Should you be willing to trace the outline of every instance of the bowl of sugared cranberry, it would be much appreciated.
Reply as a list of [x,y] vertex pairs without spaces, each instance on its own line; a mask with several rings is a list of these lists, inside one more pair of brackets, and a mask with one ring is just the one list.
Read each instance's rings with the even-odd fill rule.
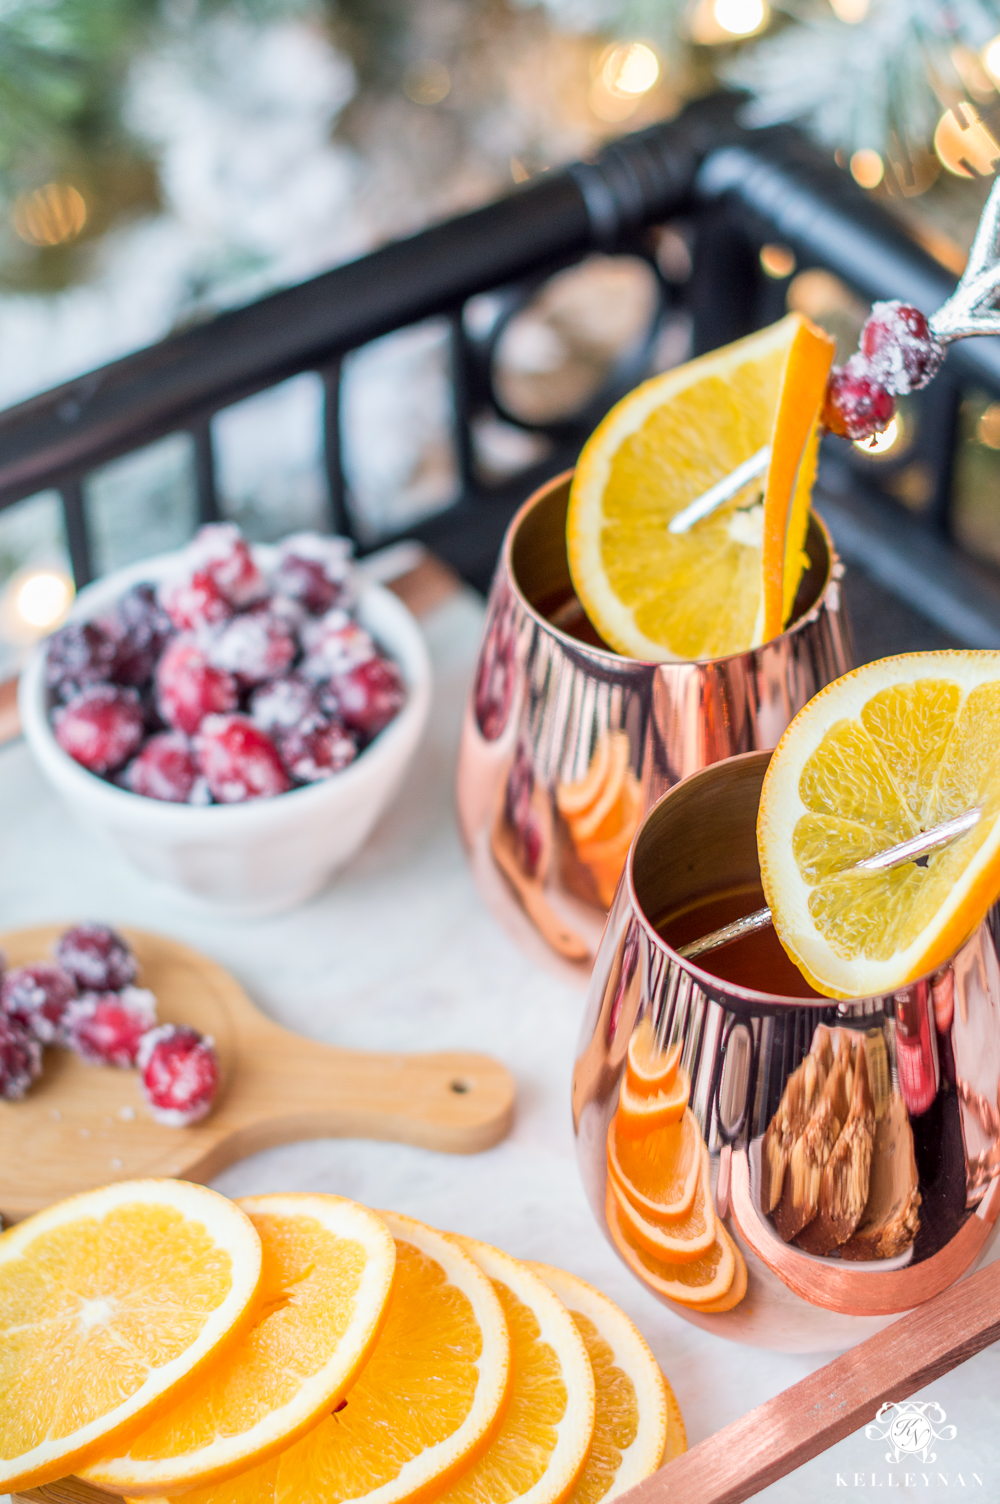
[[25,735],[43,771],[84,823],[106,835],[143,873],[218,911],[248,917],[288,908],[310,896],[356,851],[397,789],[422,732],[430,699],[430,666],[420,630],[402,602],[378,585],[359,588],[348,545],[340,539],[300,533],[275,546],[250,546],[231,523],[205,526],[186,549],[117,571],[81,591],[68,623],[39,647],[21,677],[19,703]]

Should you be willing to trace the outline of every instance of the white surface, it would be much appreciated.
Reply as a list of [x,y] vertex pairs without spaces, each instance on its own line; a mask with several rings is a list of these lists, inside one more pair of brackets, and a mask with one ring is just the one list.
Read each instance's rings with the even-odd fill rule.
[[[382,587],[371,583],[358,596],[358,618],[399,665],[408,688],[408,699],[396,717],[356,761],[336,776],[271,799],[201,807],[136,797],[82,768],[60,746],[49,723],[44,677],[45,645],[38,646],[21,676],[18,699],[24,732],[42,769],[73,813],[101,842],[110,843],[150,879],[162,884],[168,903],[177,890],[194,905],[210,904],[216,913],[243,919],[282,912],[312,897],[362,845],[398,786],[422,732],[430,703],[430,667],[421,631],[404,604]],[[144,580],[162,580],[175,567],[179,554],[169,553],[125,567],[82,590],[69,619],[87,620],[108,610],[128,588]],[[259,546],[253,549],[256,562],[266,568],[275,561],[275,549]]]
[[[329,889],[298,911],[250,924],[204,918],[167,904],[155,889],[71,825],[21,743],[0,752],[0,928],[89,916],[135,924],[175,935],[228,965],[267,1014],[305,1034],[347,1046],[402,1049],[473,1048],[489,1051],[509,1065],[518,1082],[517,1117],[509,1140],[479,1157],[448,1157],[390,1144],[335,1140],[288,1146],[244,1160],[214,1182],[229,1195],[307,1188],[343,1193],[499,1244],[514,1255],[564,1266],[596,1284],[628,1311],[648,1339],[677,1394],[693,1445],[812,1371],[823,1359],[772,1354],[718,1339],[680,1320],[641,1289],[602,1240],[585,1202],[574,1159],[568,1088],[583,996],[524,957],[486,911],[468,874],[453,818],[454,763],[463,702],[480,631],[482,609],[469,597],[449,602],[425,622],[437,682],[427,734],[398,796],[366,846]],[[937,1445],[934,1465],[911,1464],[914,1488],[900,1487],[906,1469],[885,1463],[886,1446],[859,1433],[759,1496],[767,1504],[844,1501],[863,1485],[898,1489],[889,1498],[949,1498],[959,1486],[990,1500],[1000,1497],[1000,1350],[993,1348],[931,1386],[924,1396],[941,1402],[958,1438]]]

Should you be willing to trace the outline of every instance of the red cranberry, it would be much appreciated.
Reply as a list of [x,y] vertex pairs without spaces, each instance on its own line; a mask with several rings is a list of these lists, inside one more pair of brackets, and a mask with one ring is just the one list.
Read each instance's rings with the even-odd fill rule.
[[372,739],[395,717],[407,697],[404,682],[396,665],[384,657],[373,657],[351,669],[349,673],[333,676],[330,687],[336,696],[341,717],[346,726],[368,740]]
[[341,608],[334,608],[318,621],[306,623],[301,635],[306,654],[302,669],[306,676],[318,680],[325,680],[336,674],[344,674],[375,656],[377,651],[371,636]]
[[294,636],[277,616],[268,611],[253,611],[233,617],[211,641],[208,648],[209,659],[214,666],[233,675],[244,688],[256,685],[284,672],[296,656],[297,646]]
[[293,536],[284,541],[275,579],[276,588],[283,594],[303,604],[308,612],[318,617],[336,605],[348,605],[351,545],[347,540],[307,533]]
[[182,577],[165,581],[159,587],[158,598],[172,625],[180,631],[191,631],[221,623],[233,615],[233,609],[216,582],[207,571],[197,570]]
[[272,797],[289,790],[290,782],[274,742],[245,715],[213,715],[206,718],[195,740],[196,755],[213,797],[221,803],[235,803],[256,798]]
[[213,1040],[190,1027],[166,1024],[149,1031],[140,1042],[137,1060],[144,1094],[156,1120],[169,1126],[187,1126],[204,1118],[210,1110],[218,1087],[219,1067]]
[[56,960],[74,980],[82,992],[98,992],[117,991],[130,985],[137,975],[138,967],[135,957],[124,939],[108,926],[92,923],[87,923],[68,929],[60,938],[55,947]]
[[148,683],[152,677],[159,657],[171,633],[171,622],[157,602],[155,587],[147,582],[133,587],[120,598],[114,612],[102,623],[116,645],[112,676],[117,683],[140,687]]
[[316,782],[331,776],[346,767],[357,755],[357,743],[339,720],[323,720],[312,724],[307,721],[302,725],[280,733],[276,737],[277,745],[286,769],[299,782]]
[[256,689],[250,698],[249,707],[252,719],[260,729],[273,736],[280,732],[292,730],[308,721],[316,721],[319,716],[321,692],[318,685],[296,672],[272,680]]
[[44,963],[16,967],[6,973],[0,986],[0,1010],[7,1016],[14,1019],[42,1043],[53,1043],[62,1038],[63,1022],[68,1006],[77,996],[77,986],[72,976],[60,966]]
[[192,543],[184,550],[175,573],[161,584],[158,598],[178,630],[189,630],[219,623],[266,594],[266,581],[253,560],[247,544],[234,524],[210,524],[201,528]]
[[42,1062],[42,1050],[39,1042],[16,1018],[0,1013],[0,1098],[7,1100],[17,1100],[23,1097],[32,1083],[40,1075]]
[[187,803],[205,802],[198,799],[198,786],[201,776],[191,743],[183,733],[173,731],[161,733],[152,737],[125,770],[123,781],[125,786],[136,794],[166,802]]
[[180,636],[170,643],[159,662],[156,672],[157,704],[163,719],[174,729],[193,736],[206,716],[235,709],[238,702],[237,683],[230,674],[211,665],[203,648],[191,636]]
[[126,987],[121,992],[87,993],[71,1004],[66,1013],[65,1035],[68,1046],[88,1064],[106,1065],[127,1069],[135,1064],[141,1039],[156,1025],[156,1005],[154,995],[145,989]]
[[828,383],[823,418],[824,425],[834,433],[853,440],[869,438],[886,427],[895,412],[895,398],[866,368],[863,357],[855,355],[850,358],[844,368],[834,368]]
[[875,303],[861,333],[860,350],[872,374],[891,392],[902,395],[922,388],[932,379],[944,357],[944,348],[931,332],[926,318],[918,308],[896,301]]
[[122,689],[109,685],[91,685],[54,713],[53,722],[56,739],[62,748],[81,765],[98,774],[112,773],[124,764],[136,751],[144,736],[144,719],[138,696],[133,689]]
[[68,700],[90,685],[110,681],[115,661],[115,642],[103,626],[94,622],[79,623],[73,622],[60,629],[49,639],[46,656],[45,675],[47,685],[56,691],[63,700]]
[[515,643],[515,630],[510,607],[506,606],[497,612],[489,627],[482,650],[474,690],[474,710],[481,733],[487,741],[496,740],[506,727],[512,705],[515,680],[513,662]]

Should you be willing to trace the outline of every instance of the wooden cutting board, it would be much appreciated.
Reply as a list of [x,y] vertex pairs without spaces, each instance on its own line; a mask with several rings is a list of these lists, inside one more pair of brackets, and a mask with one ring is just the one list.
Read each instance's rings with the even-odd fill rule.
[[[204,1182],[239,1158],[281,1143],[319,1137],[353,1137],[396,1141],[447,1152],[468,1153],[487,1149],[505,1136],[513,1118],[514,1083],[507,1069],[487,1056],[465,1052],[422,1054],[368,1053],[329,1046],[289,1032],[259,1014],[235,979],[214,961],[164,936],[124,929],[141,965],[139,983],[155,992],[160,1022],[187,1023],[214,1038],[223,1076],[215,1108],[204,1122],[180,1130],[155,1123],[141,1094],[138,1072],[86,1065],[67,1050],[47,1048],[43,1075],[20,1102],[0,1102],[0,1211],[6,1221],[16,1220],[62,1198],[115,1180],[147,1176],[174,1176]],[[0,945],[11,966],[49,958],[53,942],[68,925],[54,925],[0,934]]]

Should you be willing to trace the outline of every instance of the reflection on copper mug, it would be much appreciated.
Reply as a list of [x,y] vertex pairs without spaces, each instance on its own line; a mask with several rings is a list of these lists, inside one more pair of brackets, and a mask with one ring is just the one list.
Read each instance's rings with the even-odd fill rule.
[[651,664],[618,655],[602,644],[582,611],[570,581],[565,542],[570,473],[544,486],[525,503],[507,532],[489,602],[488,615],[461,740],[457,796],[460,825],[478,882],[494,908],[520,909],[553,950],[584,972],[597,946],[632,837],[643,815],[667,788],[698,769],[733,754],[776,745],[788,723],[814,694],[851,667],[851,645],[839,586],[840,568],[822,521],[812,515],[806,543],[809,564],[799,588],[790,628],[753,651],[713,660]]
[[[676,786],[650,811],[635,838],[595,963],[573,1080],[573,1113],[581,1171],[594,1214],[630,1269],[661,1297],[663,1280],[630,1231],[634,1209],[658,1194],[652,1152],[661,1143],[679,1155],[682,1135],[644,1142],[642,1159],[628,1142],[635,1184],[615,1159],[630,1040],[653,1063],[675,1061],[689,1094],[690,1136],[708,1152],[714,1210],[744,1256],[750,1273],[746,1294],[726,1311],[674,1305],[679,1313],[738,1341],[816,1351],[850,1345],[960,1278],[984,1254],[1000,1209],[1000,904],[942,969],[891,994],[836,1002],[812,992],[769,928],[696,962],[680,958],[677,947],[762,904],[754,826],[768,752],[754,752],[717,763]],[[819,1154],[817,1134],[829,1137]]]

